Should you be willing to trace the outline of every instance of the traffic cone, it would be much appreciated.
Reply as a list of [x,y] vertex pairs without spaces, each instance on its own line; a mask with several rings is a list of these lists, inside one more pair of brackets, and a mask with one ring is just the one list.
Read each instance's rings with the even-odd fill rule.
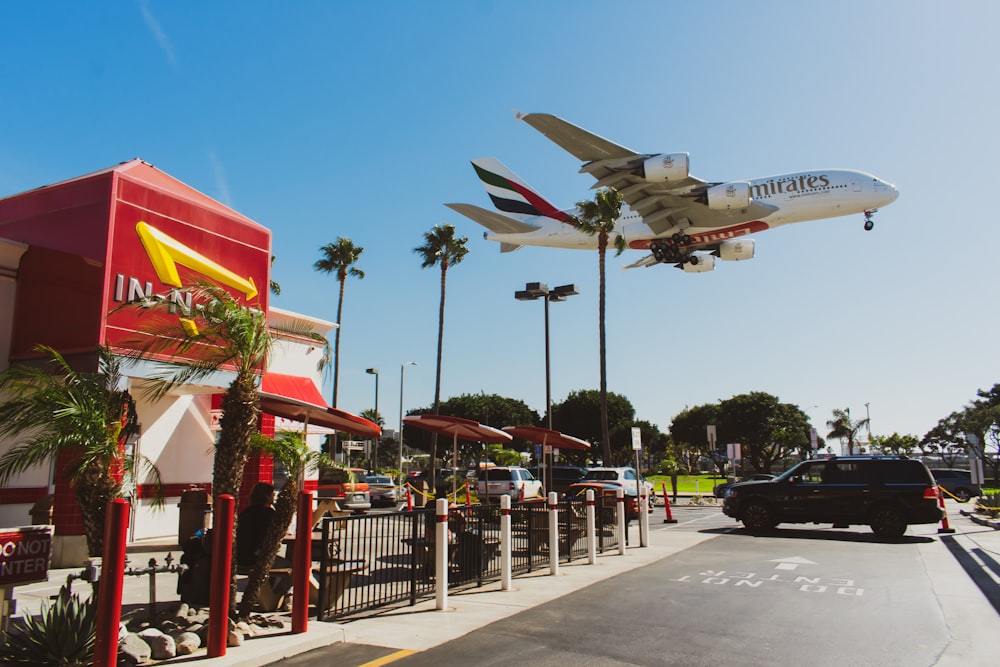
[[472,504],[471,499],[471,492],[470,487],[468,482],[466,482],[465,487],[466,500],[465,504],[468,508]]
[[413,511],[413,499],[411,491],[411,487],[407,483],[406,490],[407,494],[406,499],[406,505],[408,513]]
[[677,519],[673,518],[670,502],[669,495],[667,492],[666,484],[665,483],[661,485],[665,508],[665,517],[662,523],[677,523]]
[[525,487],[523,484],[520,488],[519,497],[518,503],[519,502],[523,503],[525,500]]
[[942,521],[942,526],[937,531],[939,534],[944,533],[954,533],[956,530],[950,527],[945,504],[943,491],[939,485],[938,490],[939,505],[943,512]]

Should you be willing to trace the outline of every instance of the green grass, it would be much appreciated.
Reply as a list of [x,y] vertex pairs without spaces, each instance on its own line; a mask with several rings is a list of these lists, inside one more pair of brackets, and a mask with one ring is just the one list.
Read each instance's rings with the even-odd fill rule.
[[[678,492],[689,494],[697,493],[703,495],[712,495],[714,486],[727,480],[725,478],[721,478],[715,475],[690,475],[686,476],[678,476]],[[662,475],[651,475],[646,479],[655,485],[656,494],[662,493],[662,485],[666,484],[667,492],[672,494],[671,477]]]

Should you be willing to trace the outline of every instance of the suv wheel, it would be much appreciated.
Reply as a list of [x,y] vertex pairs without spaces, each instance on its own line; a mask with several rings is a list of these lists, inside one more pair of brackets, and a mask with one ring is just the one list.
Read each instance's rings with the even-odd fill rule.
[[907,525],[905,518],[899,510],[892,507],[884,506],[875,509],[870,520],[870,525],[875,535],[884,538],[897,538],[902,537],[905,532]]
[[969,501],[972,496],[971,492],[966,488],[962,487],[955,490],[954,494],[959,501],[964,503]]
[[778,525],[769,506],[760,501],[750,501],[743,510],[742,515],[742,521],[745,527],[751,531],[755,531],[771,529]]

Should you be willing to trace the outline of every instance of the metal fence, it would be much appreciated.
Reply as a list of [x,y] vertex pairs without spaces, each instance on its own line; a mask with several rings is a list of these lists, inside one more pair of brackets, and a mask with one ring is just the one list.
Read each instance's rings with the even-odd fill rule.
[[[330,517],[324,518],[321,523],[317,562],[313,564],[314,589],[312,602],[319,610],[318,619],[333,620],[362,616],[391,606],[410,605],[435,596],[434,532],[436,521],[433,508],[389,513]],[[501,511],[498,504],[452,507],[449,512],[448,589],[475,587],[501,579],[500,539]],[[549,565],[549,527],[548,508],[545,502],[530,501],[511,505],[512,542],[512,574],[524,574]],[[586,516],[584,501],[573,499],[560,502],[558,515],[559,561],[568,562],[587,557]],[[602,504],[599,498],[595,513],[598,552],[618,548],[615,526],[615,507]]]

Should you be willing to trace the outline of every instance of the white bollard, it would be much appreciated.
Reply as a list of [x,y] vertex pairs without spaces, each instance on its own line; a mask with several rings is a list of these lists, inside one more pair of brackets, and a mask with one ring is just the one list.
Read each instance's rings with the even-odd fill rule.
[[595,497],[593,489],[587,489],[585,497],[587,541],[588,557],[588,564],[592,565],[596,564],[597,552],[597,547]]
[[436,517],[435,536],[435,548],[436,610],[446,610],[448,606],[448,554],[449,550],[448,519],[448,499],[436,499],[435,508]]
[[639,501],[639,517],[638,521],[639,525],[640,543],[641,547],[648,547],[649,523],[648,512],[649,498],[648,491],[643,488]]
[[626,555],[626,517],[624,497],[624,488],[618,488],[616,492],[616,525],[619,545],[618,546],[619,555]]
[[512,586],[512,541],[511,518],[511,496],[506,494],[500,497],[501,518],[500,516],[501,534],[501,590],[511,590]]
[[550,570],[550,575],[559,575],[559,537],[558,514],[558,494],[551,491],[548,496],[549,542]]

